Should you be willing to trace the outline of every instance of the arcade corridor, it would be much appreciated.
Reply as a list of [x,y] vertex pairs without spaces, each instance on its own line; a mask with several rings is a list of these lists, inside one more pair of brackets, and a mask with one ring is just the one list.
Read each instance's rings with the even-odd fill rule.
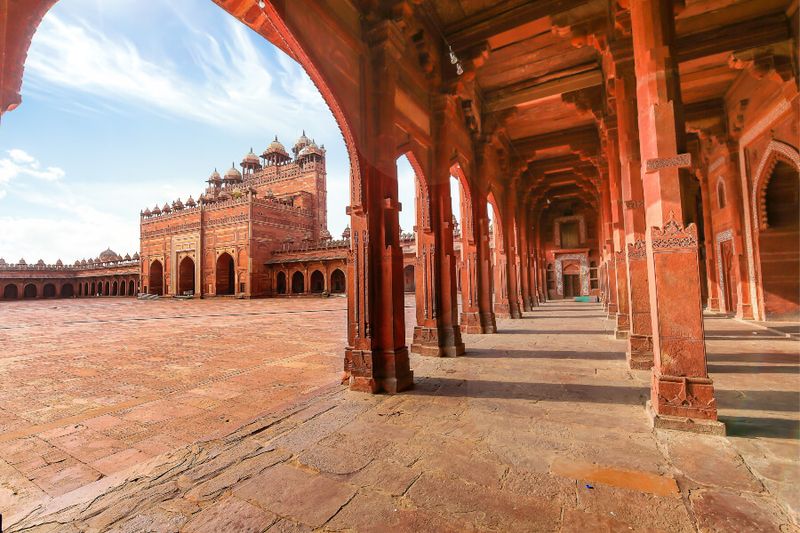
[[[223,524],[273,531],[352,528],[369,531],[376,523],[399,532],[422,529],[442,531],[566,531],[647,527],[670,531],[694,531],[705,527],[734,531],[775,530],[798,511],[797,495],[791,490],[800,455],[797,378],[800,366],[796,340],[730,319],[707,315],[709,371],[717,384],[720,419],[728,425],[728,438],[651,429],[642,407],[648,396],[649,372],[627,369],[624,341],[612,340],[613,327],[599,304],[546,303],[519,320],[499,319],[497,335],[465,335],[466,355],[458,358],[412,357],[416,388],[403,395],[362,395],[338,385],[332,365],[327,386],[320,379],[317,390],[284,398],[285,403],[201,437],[62,495],[33,497],[32,482],[19,486],[26,507],[10,509],[10,531],[52,520],[74,520],[74,531],[115,525],[122,530],[175,528],[186,532],[211,531]],[[188,314],[175,325],[194,332],[207,308],[237,304],[217,301],[184,308],[163,303],[163,321],[176,312]],[[249,301],[247,310],[264,328],[283,301]],[[340,299],[318,314],[317,327],[340,324],[345,313]],[[303,361],[335,360],[335,346],[329,357],[308,354]],[[318,300],[291,301],[295,313]],[[251,383],[250,370],[243,368],[236,382]],[[52,441],[72,425],[42,436]],[[254,367],[259,372],[296,365],[279,362],[279,367]],[[414,314],[411,298],[407,298],[406,314]],[[181,417],[167,424],[187,425]],[[10,443],[1,444],[0,457],[7,451]],[[91,419],[77,424],[98,427]],[[209,316],[225,316],[223,307]]]

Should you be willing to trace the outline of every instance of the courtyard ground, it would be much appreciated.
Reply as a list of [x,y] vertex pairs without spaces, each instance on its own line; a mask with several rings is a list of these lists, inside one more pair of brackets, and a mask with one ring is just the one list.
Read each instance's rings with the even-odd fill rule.
[[[0,509],[9,531],[414,531],[797,531],[800,475],[800,360],[797,341],[775,331],[717,316],[706,317],[709,370],[715,381],[720,417],[728,425],[728,438],[650,429],[643,407],[649,393],[649,372],[627,370],[624,342],[611,339],[611,325],[598,304],[550,303],[518,320],[499,320],[497,336],[466,335],[467,355],[456,359],[412,358],[416,389],[396,396],[353,394],[338,384],[344,340],[345,300],[337,299],[148,301],[96,300],[14,302],[0,307]],[[414,313],[409,299],[408,326]]]

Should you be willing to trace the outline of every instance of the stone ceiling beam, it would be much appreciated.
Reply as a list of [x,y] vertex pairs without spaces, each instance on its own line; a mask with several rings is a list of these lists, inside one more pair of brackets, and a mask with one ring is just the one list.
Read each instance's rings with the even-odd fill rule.
[[494,112],[518,106],[535,103],[537,101],[556,96],[566,93],[600,85],[603,83],[603,75],[599,69],[592,69],[541,83],[537,84],[529,82],[490,93],[486,95],[486,111]]
[[789,22],[784,14],[774,14],[712,29],[708,31],[687,35],[680,36],[676,39],[675,48],[678,62],[684,62],[725,52],[757,47],[774,43],[791,38],[791,32]]
[[447,38],[454,50],[463,50],[491,37],[541,18],[566,11],[584,4],[586,0],[541,0],[514,5],[510,2],[501,2],[489,8],[480,10],[476,13],[446,27],[445,32]]

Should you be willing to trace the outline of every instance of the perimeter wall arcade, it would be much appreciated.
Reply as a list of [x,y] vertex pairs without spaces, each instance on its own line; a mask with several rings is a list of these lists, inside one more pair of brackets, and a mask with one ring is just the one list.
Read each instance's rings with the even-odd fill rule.
[[[631,367],[652,369],[651,409],[656,421],[706,420],[711,428],[717,416],[713,382],[707,375],[702,310],[705,306],[749,319],[786,318],[798,315],[798,112],[797,43],[797,0],[556,0],[524,1],[422,0],[314,2],[215,0],[220,6],[290,55],[305,68],[332,110],[348,147],[351,167],[351,238],[348,262],[348,341],[344,366],[352,390],[399,392],[414,383],[404,334],[402,253],[399,239],[396,158],[407,153],[421,184],[417,197],[417,284],[426,287],[418,299],[413,349],[432,355],[459,355],[464,349],[459,332],[492,333],[496,315],[516,316],[554,295],[547,288],[548,268],[561,255],[576,255],[577,266],[561,263],[561,276],[580,274],[584,254],[609,314],[616,319],[618,336],[628,339]],[[7,22],[3,43],[2,111],[17,106],[26,49],[38,23],[53,1],[0,0]],[[452,173],[462,184],[462,308],[459,314],[449,182]],[[495,261],[491,269],[487,206],[491,202],[495,218]],[[556,244],[555,222],[567,223],[566,240],[577,248]],[[582,214],[589,237],[580,243],[580,221],[564,219]]]

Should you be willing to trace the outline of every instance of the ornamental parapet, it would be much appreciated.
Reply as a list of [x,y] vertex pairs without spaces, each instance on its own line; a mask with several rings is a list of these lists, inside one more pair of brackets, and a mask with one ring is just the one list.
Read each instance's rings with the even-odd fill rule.
[[88,263],[84,265],[33,264],[19,263],[10,264],[6,263],[0,263],[0,271],[18,271],[22,270],[27,271],[63,271],[72,272],[102,269],[109,269],[130,266],[134,266],[138,267],[140,261],[131,259],[132,260],[126,260],[96,263]]

